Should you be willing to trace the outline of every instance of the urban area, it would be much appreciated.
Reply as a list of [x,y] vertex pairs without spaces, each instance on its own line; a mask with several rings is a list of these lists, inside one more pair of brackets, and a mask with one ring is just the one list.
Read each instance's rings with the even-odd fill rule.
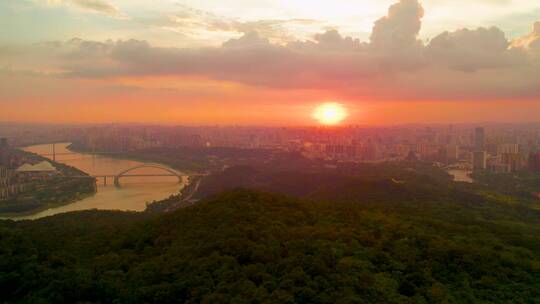
[[27,132],[24,127],[3,128],[10,138],[2,138],[0,144],[0,199],[7,199],[24,191],[31,181],[49,179],[62,173],[48,160],[12,148],[44,142],[72,142],[74,149],[78,147],[93,152],[126,153],[151,149],[184,147],[203,148],[233,148],[296,152],[307,158],[343,162],[372,162],[427,161],[450,170],[454,169],[469,172],[511,173],[522,171],[540,172],[540,126],[528,125],[492,125],[488,127],[459,125],[437,126],[413,126],[366,128],[352,126],[339,128],[314,127],[310,128],[230,127],[181,127],[122,125],[103,125],[99,126],[60,126],[40,128],[39,132]]

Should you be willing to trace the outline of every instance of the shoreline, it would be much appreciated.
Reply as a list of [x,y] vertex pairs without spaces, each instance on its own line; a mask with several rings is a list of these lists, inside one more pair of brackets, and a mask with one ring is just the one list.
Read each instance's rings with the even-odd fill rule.
[[[104,154],[108,157],[119,159],[130,160],[139,162],[146,163],[150,162],[162,165],[185,174],[189,178],[185,179],[184,187],[180,189],[178,195],[180,195],[180,203],[185,202],[191,199],[196,193],[199,185],[204,177],[205,176],[201,176],[196,179],[196,184],[194,189],[190,189],[193,179],[192,174],[200,174],[200,172],[192,172],[192,170],[181,169],[171,165],[163,162],[157,161],[147,158],[138,157],[124,152],[118,152],[120,153]],[[92,155],[92,152],[88,149],[81,147],[77,147],[74,143],[70,143],[65,147],[70,151],[87,155]],[[182,193],[187,190],[192,192],[189,193],[187,199]],[[163,199],[162,201],[167,199]]]
[[[188,178],[183,183],[184,187],[178,191],[181,195],[181,191],[187,188],[191,185],[191,176],[194,174],[201,174],[196,172],[191,172],[191,170],[187,170],[174,167],[169,164],[161,162],[134,156],[130,155],[126,155],[126,153],[120,153],[116,154],[103,154],[108,157],[116,159],[130,160],[139,162],[144,163],[152,163],[161,165],[170,168],[183,174]],[[87,155],[92,155],[91,151],[87,149],[81,148],[75,148],[73,143],[70,143],[65,147],[70,151]],[[192,196],[196,193],[192,193],[191,197]]]
[[[92,193],[83,193],[69,200],[60,203],[48,204],[42,206],[31,211],[0,213],[0,220],[12,220],[16,221],[27,220],[36,220],[28,218],[39,214],[48,210],[59,208],[72,204],[74,204],[97,195],[99,187],[96,180],[94,190]],[[182,186],[180,184],[174,195],[181,195],[184,189],[193,190],[191,172],[187,172],[173,168],[173,167],[161,162],[155,162],[180,172],[181,173],[188,178],[183,178]],[[37,153],[31,152],[24,150],[35,145],[33,145],[17,148],[26,153],[31,153],[42,159],[49,161],[56,166],[69,166],[67,164],[55,161],[52,161],[52,156],[43,156]],[[129,157],[123,154],[112,154],[103,156],[121,160],[129,160],[144,163],[148,163],[151,159],[146,159],[131,157]],[[78,154],[91,155],[92,153],[87,150],[78,148],[73,146],[73,143],[65,142],[55,144],[66,144],[65,149]],[[89,173],[82,170],[76,167],[70,166],[79,171],[83,174],[90,177]],[[149,212],[146,208],[143,210],[131,210],[134,212]],[[164,201],[168,197],[163,197],[162,199],[156,200],[156,202]],[[190,192],[190,198],[195,193]]]
[[[94,186],[92,192],[83,192],[78,194],[74,194],[73,197],[64,201],[52,202],[35,208],[27,211],[17,212],[0,212],[0,219],[8,220],[19,217],[25,217],[35,215],[50,209],[53,209],[72,204],[87,198],[94,196],[97,192],[97,186],[94,179]],[[26,150],[24,149],[31,146],[29,146],[15,148],[22,153],[31,155],[37,159],[47,161],[51,163],[60,173],[65,174],[66,172],[66,168],[77,172],[77,174],[88,176],[88,178],[92,178],[88,173],[76,167],[66,164],[55,161],[48,157],[32,152]]]
[[73,199],[69,201],[62,203],[52,205],[48,205],[28,212],[12,213],[0,213],[0,220],[14,220],[12,221],[29,220],[27,219],[17,219],[23,217],[29,217],[51,209],[54,209],[78,202],[88,198],[93,197],[97,192],[97,188],[94,193],[89,193]]

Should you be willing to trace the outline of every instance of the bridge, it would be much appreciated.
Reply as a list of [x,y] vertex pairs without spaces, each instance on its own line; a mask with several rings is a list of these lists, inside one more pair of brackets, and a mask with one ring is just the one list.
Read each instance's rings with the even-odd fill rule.
[[[159,164],[147,163],[149,164],[144,164],[133,167],[123,171],[118,174],[114,177],[114,182],[115,186],[120,187],[120,178],[125,177],[148,177],[171,176],[176,176],[178,179],[178,183],[182,183],[183,179],[183,175],[180,173],[174,170]],[[159,169],[168,173],[165,174],[128,174],[129,172],[140,169],[142,168],[152,168]],[[106,184],[106,177],[105,179],[105,186]]]
[[[203,176],[207,174],[200,174],[202,173],[194,174],[195,173],[186,174],[182,173],[160,164],[154,163],[147,163],[132,167],[121,172],[117,174],[101,174],[86,176],[65,176],[71,178],[85,178],[92,177],[96,179],[101,177],[105,186],[107,185],[107,179],[113,179],[115,186],[120,187],[120,179],[127,177],[177,177],[179,183],[182,183],[184,176]],[[165,172],[161,174],[128,174],[131,172],[143,168],[151,168],[158,169]],[[61,155],[65,155],[80,154],[76,152],[63,152],[57,153],[55,145],[53,142],[52,147],[52,153],[48,154],[40,154],[43,156],[52,156],[54,162],[56,160],[56,156]],[[95,152],[95,150],[89,154],[95,155],[106,154],[115,154],[118,152]]]
[[[182,183],[184,176],[205,176],[209,173],[190,173],[188,174],[182,173],[160,164],[155,164],[149,163],[132,167],[117,174],[105,174],[89,175],[65,176],[68,178],[87,178],[92,177],[96,179],[101,177],[103,180],[103,185],[107,187],[107,179],[113,179],[115,187],[121,187],[120,183],[120,179],[126,177],[151,177],[170,176],[174,176],[178,178],[178,183]],[[128,174],[129,172],[143,168],[152,168],[159,169],[166,172],[162,174]]]
[[[66,178],[87,178],[91,177],[96,179],[101,177],[103,180],[103,185],[107,187],[107,180],[113,179],[115,187],[121,187],[120,180],[121,178],[134,177],[168,177],[170,176],[178,178],[178,182],[182,183],[184,176],[204,176],[208,174],[200,173],[191,173],[187,174],[179,172],[167,167],[160,164],[149,163],[132,167],[117,174],[101,174],[85,176],[66,176]],[[131,172],[143,168],[152,168],[159,169],[166,172],[162,174],[128,174]]]

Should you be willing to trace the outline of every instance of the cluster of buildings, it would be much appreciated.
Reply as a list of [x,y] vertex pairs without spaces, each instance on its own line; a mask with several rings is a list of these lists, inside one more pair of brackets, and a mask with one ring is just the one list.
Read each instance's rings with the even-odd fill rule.
[[279,149],[283,148],[283,131],[279,128],[257,128],[235,127],[182,127],[123,125],[108,125],[104,126],[96,126],[83,129],[76,135],[65,140],[78,142],[95,151],[120,152],[125,152],[153,148],[196,147],[222,147]]
[[5,167],[0,165],[0,200],[8,198],[13,195],[15,195],[23,191],[24,191],[24,185],[19,183],[14,183],[13,180],[15,176],[14,172]]
[[[413,161],[417,160],[429,161],[470,170],[480,170],[503,173],[525,170],[540,171],[540,125],[512,125],[492,124],[485,127],[478,127],[471,125],[416,125],[389,127],[372,127],[350,126],[337,128],[319,127],[275,127],[207,126],[199,127],[171,126],[113,125],[75,126],[51,130],[51,140],[60,140],[81,143],[84,147],[100,152],[123,152],[154,148],[197,147],[228,147],[248,149],[268,149],[286,151],[296,151],[309,158],[354,162]],[[46,128],[40,128],[41,139],[47,139]]]
[[16,195],[24,190],[24,186],[22,183],[18,183],[15,170],[13,170],[13,166],[15,161],[9,148],[7,138],[0,138],[0,200],[8,198],[13,195]]
[[482,127],[477,127],[474,132],[474,148],[472,156],[472,165],[474,170],[479,171],[487,171],[495,173],[510,173],[524,170],[528,170],[540,172],[540,168],[539,164],[540,154],[538,142],[530,141],[521,144],[519,138],[514,138],[513,140],[505,141],[495,136],[489,139],[487,138],[485,129]]
[[304,142],[302,151],[305,156],[312,158],[320,158],[347,161],[417,161],[421,160],[436,162],[449,167],[471,170],[498,173],[508,173],[526,170],[540,172],[540,127],[519,127],[514,129],[496,126],[490,128],[489,135],[484,127],[472,127],[462,126],[458,128],[448,127],[401,128],[381,130],[377,132],[353,132],[346,136],[335,136],[330,139],[323,140],[315,138]]
[[10,148],[7,138],[0,138],[0,200],[7,199],[25,191],[29,185],[37,180],[41,181],[59,173],[54,166],[48,161],[37,161],[18,150]]
[[497,125],[489,126],[489,137],[484,127],[465,126],[412,126],[369,128],[354,126],[338,128],[310,127],[285,128],[245,127],[182,127],[110,125],[88,128],[79,133],[76,139],[88,147],[103,151],[128,151],[158,147],[229,147],[251,149],[270,149],[288,151],[298,151],[308,158],[344,161],[371,162],[414,160],[432,161],[451,166],[459,166],[467,169],[482,170],[501,173],[513,172],[527,169],[539,170],[540,126],[509,126]]

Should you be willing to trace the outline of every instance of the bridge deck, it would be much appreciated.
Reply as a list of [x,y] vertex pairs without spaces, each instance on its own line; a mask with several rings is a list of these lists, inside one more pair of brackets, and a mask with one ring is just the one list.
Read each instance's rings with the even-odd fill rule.
[[113,178],[120,177],[118,178],[129,177],[177,177],[177,175],[169,174],[133,174],[128,175],[124,175],[120,176],[116,175],[98,175],[78,176],[62,176],[60,177],[71,178],[90,178],[88,177],[97,178],[105,178],[105,177],[109,178]]
[[42,156],[54,156],[73,155],[104,155],[119,154],[119,152],[61,152],[59,153],[49,153],[39,154]]

